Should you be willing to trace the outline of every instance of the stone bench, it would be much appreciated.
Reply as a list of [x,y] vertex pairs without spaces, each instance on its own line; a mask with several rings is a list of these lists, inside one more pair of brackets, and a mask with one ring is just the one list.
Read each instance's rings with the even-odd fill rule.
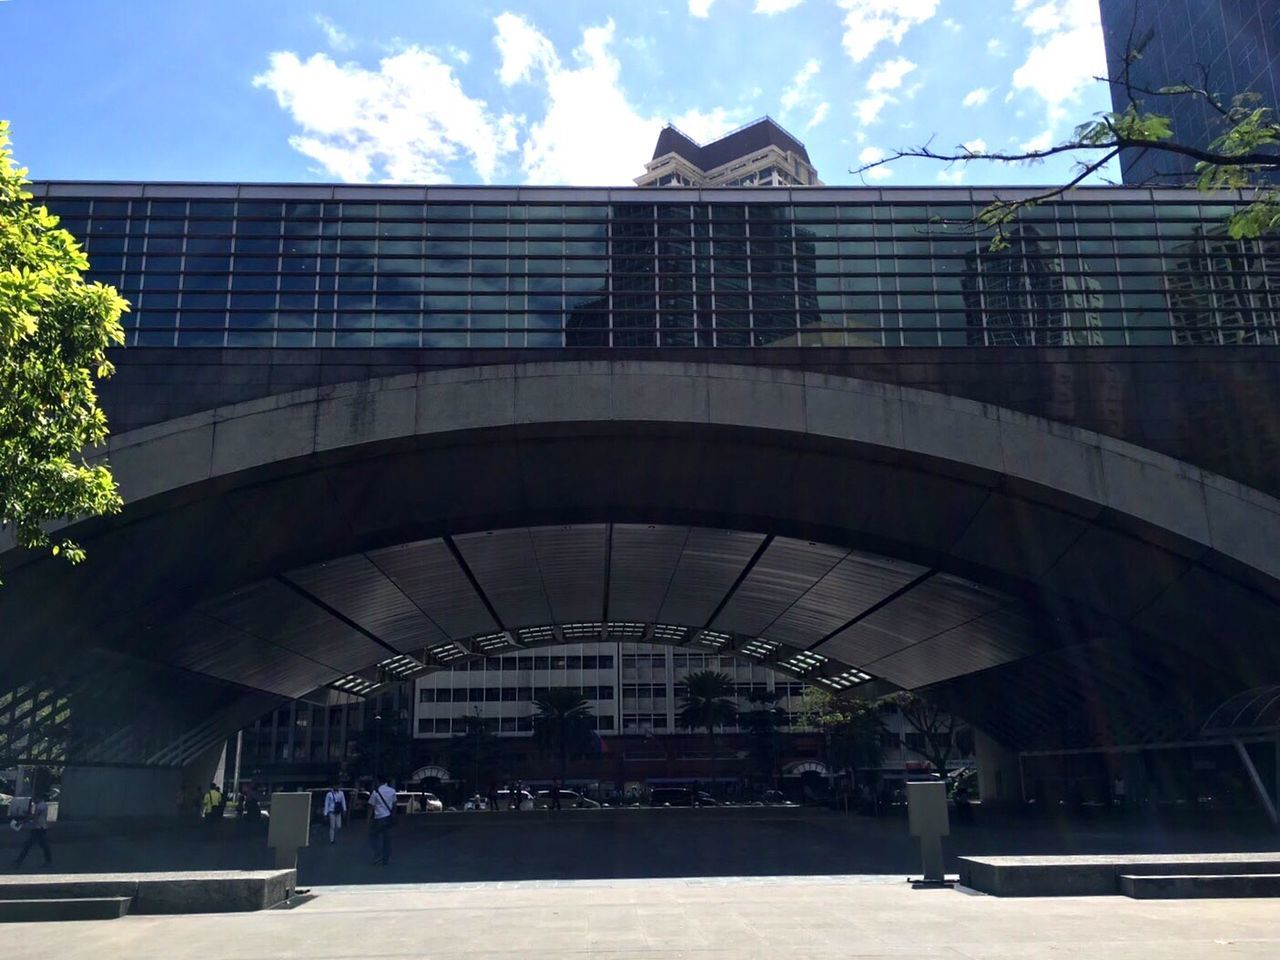
[[215,913],[256,911],[275,906],[288,900],[296,888],[296,870],[270,870],[266,871],[201,871],[164,873],[44,874],[36,876],[0,876],[0,901],[64,899],[69,900],[118,897],[128,898],[131,903],[130,912],[137,914]]
[[1280,873],[1237,873],[1237,874],[1125,875],[1120,876],[1120,893],[1135,899],[1178,899],[1280,897]]
[[127,914],[131,903],[131,897],[115,897],[75,898],[47,898],[0,900],[0,923],[23,922],[57,922],[79,920],[96,920],[117,919]]
[[959,857],[959,882],[968,888],[998,896],[1084,896],[1117,895],[1121,893],[1120,877],[1125,876],[1180,875],[1227,875],[1280,873],[1280,853],[1228,853],[1224,854],[1168,854]]

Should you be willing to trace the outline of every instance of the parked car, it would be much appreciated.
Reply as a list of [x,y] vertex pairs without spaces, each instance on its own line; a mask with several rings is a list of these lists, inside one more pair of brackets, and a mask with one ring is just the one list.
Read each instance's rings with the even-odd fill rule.
[[[562,808],[589,809],[597,809],[601,807],[600,803],[585,797],[575,791],[562,788],[558,791]],[[550,809],[554,790],[540,790],[535,799],[535,809]]]
[[677,807],[718,806],[719,802],[708,793],[685,787],[657,787],[650,792],[649,806],[662,807]]
[[[535,809],[535,797],[529,790],[520,789],[518,796],[518,809],[522,811]],[[497,791],[498,805],[498,811],[504,811],[509,810],[511,805],[511,794],[509,790],[504,789]]]
[[485,811],[489,809],[488,799],[480,794],[476,794],[464,801],[460,809],[466,811]]
[[791,807],[800,805],[789,799],[781,791],[771,790],[762,794],[760,800],[763,805],[770,806],[787,806]]

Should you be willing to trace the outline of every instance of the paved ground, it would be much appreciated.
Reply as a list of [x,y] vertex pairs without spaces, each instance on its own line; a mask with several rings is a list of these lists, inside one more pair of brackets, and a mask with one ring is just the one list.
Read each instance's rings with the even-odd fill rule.
[[1079,957],[1119,960],[1201,960],[1280,957],[1275,900],[1152,902],[1115,897],[1002,900],[951,890],[914,890],[900,880],[850,877],[769,878],[492,883],[314,888],[316,898],[291,910],[216,916],[150,917],[63,924],[16,924],[4,928],[5,953],[14,956],[55,956],[62,960],[99,960],[116,955],[134,960],[199,960],[211,956],[329,960],[384,958],[547,960],[663,958],[802,960],[806,958],[974,958],[1008,960]]
[[[677,810],[566,811],[562,814],[443,814],[403,818],[394,831],[393,861],[389,868],[371,866],[363,821],[348,826],[332,848],[319,828],[299,859],[302,884],[404,883],[522,880],[794,875],[885,874],[901,877],[920,868],[917,847],[907,833],[905,818],[871,819],[816,810],[747,811]],[[1144,816],[1125,821],[1002,819],[972,825],[956,824],[944,847],[954,872],[956,855],[1272,851],[1280,845],[1270,829],[1210,822],[1186,824]],[[50,830],[58,872],[267,868],[273,866],[264,831],[229,820],[212,826],[149,824],[129,832],[64,824]],[[5,830],[0,838],[0,871],[6,871],[19,836]],[[27,871],[40,863],[38,850],[28,859]]]

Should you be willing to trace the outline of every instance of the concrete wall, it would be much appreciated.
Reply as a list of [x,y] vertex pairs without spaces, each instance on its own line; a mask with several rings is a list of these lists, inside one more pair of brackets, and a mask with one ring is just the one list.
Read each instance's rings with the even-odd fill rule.
[[270,349],[132,348],[113,354],[118,373],[99,390],[115,433],[216,407],[309,388],[433,370],[535,361],[583,360],[731,364],[812,372],[916,388],[994,405],[1099,432],[1184,460],[1274,494],[1280,494],[1280,369],[1280,347],[1198,347],[1066,348],[810,348],[450,350],[388,349]]

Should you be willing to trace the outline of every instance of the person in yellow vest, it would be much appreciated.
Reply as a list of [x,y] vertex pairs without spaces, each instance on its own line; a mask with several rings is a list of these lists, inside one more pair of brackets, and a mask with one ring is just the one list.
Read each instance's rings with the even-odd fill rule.
[[206,821],[212,822],[220,818],[223,807],[223,799],[221,791],[216,783],[211,783],[203,797],[202,804],[202,815]]

